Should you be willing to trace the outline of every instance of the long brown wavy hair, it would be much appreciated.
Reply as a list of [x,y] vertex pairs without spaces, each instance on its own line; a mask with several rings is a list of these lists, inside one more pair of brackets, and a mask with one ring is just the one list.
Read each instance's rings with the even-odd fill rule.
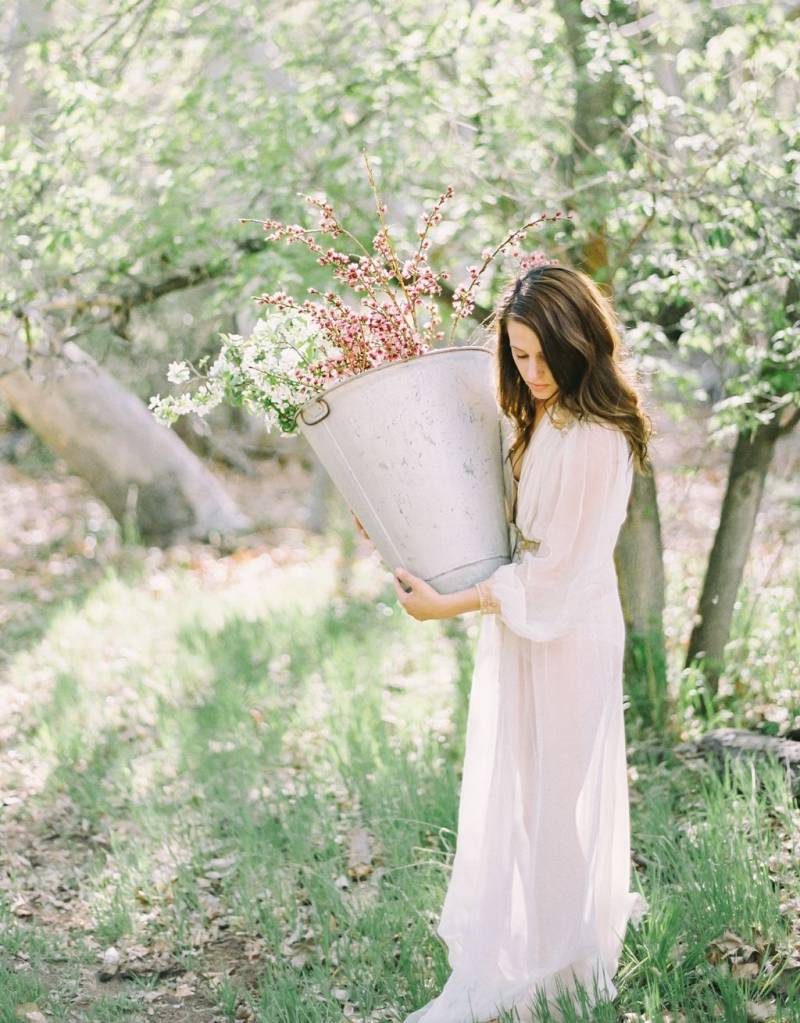
[[544,264],[533,268],[511,282],[498,302],[494,315],[497,333],[497,362],[498,404],[516,426],[516,436],[508,454],[513,466],[516,453],[526,448],[534,428],[534,397],[518,370],[512,355],[507,326],[509,319],[517,320],[532,330],[539,340],[546,363],[558,387],[556,402],[573,414],[578,420],[595,419],[604,420],[623,430],[637,470],[648,475],[652,470],[647,449],[653,428],[651,419],[641,407],[640,398],[630,380],[623,361],[624,353],[612,304],[590,277],[581,271],[560,265]]

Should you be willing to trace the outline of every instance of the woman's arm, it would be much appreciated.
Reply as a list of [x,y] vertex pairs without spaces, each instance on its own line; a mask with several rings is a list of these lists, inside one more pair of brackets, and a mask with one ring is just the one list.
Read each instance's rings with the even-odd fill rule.
[[[508,628],[521,637],[540,642],[553,640],[591,619],[612,595],[607,588],[616,578],[613,560],[613,551],[619,528],[625,516],[631,481],[631,469],[627,443],[620,431],[593,422],[573,425],[565,439],[552,516],[545,527],[538,551],[524,553],[520,561],[501,566],[481,584],[488,603]],[[597,572],[602,567],[608,569],[608,577],[600,583]]]
[[[410,615],[420,621],[451,618],[461,614],[482,609],[478,587],[474,586],[451,594],[440,594],[426,581],[399,567],[395,571],[394,584],[399,602]],[[411,587],[411,591],[407,593],[400,583]]]

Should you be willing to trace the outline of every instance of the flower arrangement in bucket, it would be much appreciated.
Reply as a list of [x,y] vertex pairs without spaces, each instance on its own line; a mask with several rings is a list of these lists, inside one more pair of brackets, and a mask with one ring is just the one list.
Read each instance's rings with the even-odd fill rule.
[[[537,216],[482,253],[481,264],[467,267],[467,279],[450,292],[452,313],[446,338],[438,305],[450,274],[429,266],[430,236],[454,190],[448,186],[422,218],[415,250],[401,255],[386,225],[387,206],[379,196],[367,154],[363,154],[380,224],[370,251],[341,224],[325,198],[300,194],[318,213],[318,228],[242,217],[241,223],[261,223],[270,240],[305,245],[358,300],[349,304],[335,290],[306,289],[315,298],[298,301],[282,290],[256,296],[255,302],[269,309],[247,336],[221,333],[222,347],[206,374],[185,361],[171,363],[167,376],[172,384],[199,383],[192,392],[150,398],[150,410],[167,426],[188,412],[205,415],[224,400],[264,419],[268,429],[304,435],[388,565],[406,565],[442,593],[472,585],[509,560],[500,433],[490,350],[484,346],[451,345],[460,322],[473,313],[477,286],[487,268],[499,255],[510,253],[523,269],[543,259],[541,253],[524,256],[519,247],[531,229],[563,217],[562,211]],[[319,243],[317,235],[349,239],[356,251],[349,252]]]

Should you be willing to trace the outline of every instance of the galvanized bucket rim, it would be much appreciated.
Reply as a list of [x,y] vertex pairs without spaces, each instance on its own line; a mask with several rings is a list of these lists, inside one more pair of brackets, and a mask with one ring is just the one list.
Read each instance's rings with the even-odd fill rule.
[[[443,354],[455,351],[465,351],[472,350],[483,351],[492,356],[494,350],[486,345],[464,344],[431,349],[418,355],[411,356],[405,359],[391,360],[352,376],[347,377],[328,386],[315,397],[310,399],[299,408],[295,416],[295,425],[300,418],[305,426],[313,426],[317,423],[308,423],[302,417],[303,412],[326,398],[331,392],[353,383],[369,375],[401,365],[420,360],[432,355]],[[318,422],[327,417],[323,416]]]

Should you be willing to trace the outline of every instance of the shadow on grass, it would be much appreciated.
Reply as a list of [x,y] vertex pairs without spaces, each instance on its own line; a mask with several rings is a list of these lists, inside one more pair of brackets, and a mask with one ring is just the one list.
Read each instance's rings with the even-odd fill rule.
[[[463,722],[444,740],[423,716],[415,733],[404,728],[405,700],[424,699],[435,674],[430,650],[446,646],[450,709],[465,705],[472,668],[468,637],[376,610],[376,604],[336,600],[316,611],[290,607],[252,617],[241,607],[218,623],[190,617],[174,628],[178,654],[162,670],[169,679],[142,713],[152,718],[140,732],[126,722],[89,733],[86,710],[99,694],[83,691],[70,671],[61,671],[39,727],[49,726],[58,763],[52,785],[69,792],[81,815],[125,825],[110,857],[118,878],[95,898],[95,935],[107,942],[133,932],[143,903],[159,934],[190,965],[197,930],[244,934],[262,950],[247,982],[234,973],[225,998],[247,1000],[261,1023],[340,1020],[345,996],[365,1019],[390,1007],[401,1016],[438,995],[450,972],[445,948],[435,933],[455,846]],[[713,942],[730,929],[749,944],[768,943],[773,962],[789,932],[780,910],[781,892],[766,866],[793,825],[784,782],[764,770],[719,775],[708,765],[685,765],[663,751],[640,765],[647,796],[634,803],[633,841],[644,862],[650,914],[627,933],[618,976],[618,1004],[565,1011],[564,1021],[608,1021],[628,1012],[652,1018],[745,1018],[748,1000],[779,998],[785,1020],[795,1022],[796,984],[763,971],[752,981],[727,974],[712,960]],[[173,855],[166,880],[157,870],[164,847]],[[149,761],[152,768],[134,794],[130,780]],[[387,655],[397,646],[404,652],[400,661]],[[145,696],[146,675],[136,682]]]
[[[134,583],[140,580],[146,568],[138,552],[131,552],[129,557],[120,556],[119,561],[112,566],[107,564],[97,564],[87,559],[81,562],[81,569],[62,583],[67,589],[63,595],[44,603],[37,589],[31,586],[26,589],[18,584],[11,595],[15,601],[30,600],[31,611],[30,615],[13,617],[3,625],[0,643],[0,671],[22,654],[36,646],[51,630],[61,616],[80,614],[98,588],[110,575]],[[47,550],[37,548],[36,555],[37,559],[47,558]],[[52,550],[59,551],[61,543],[53,543]]]

